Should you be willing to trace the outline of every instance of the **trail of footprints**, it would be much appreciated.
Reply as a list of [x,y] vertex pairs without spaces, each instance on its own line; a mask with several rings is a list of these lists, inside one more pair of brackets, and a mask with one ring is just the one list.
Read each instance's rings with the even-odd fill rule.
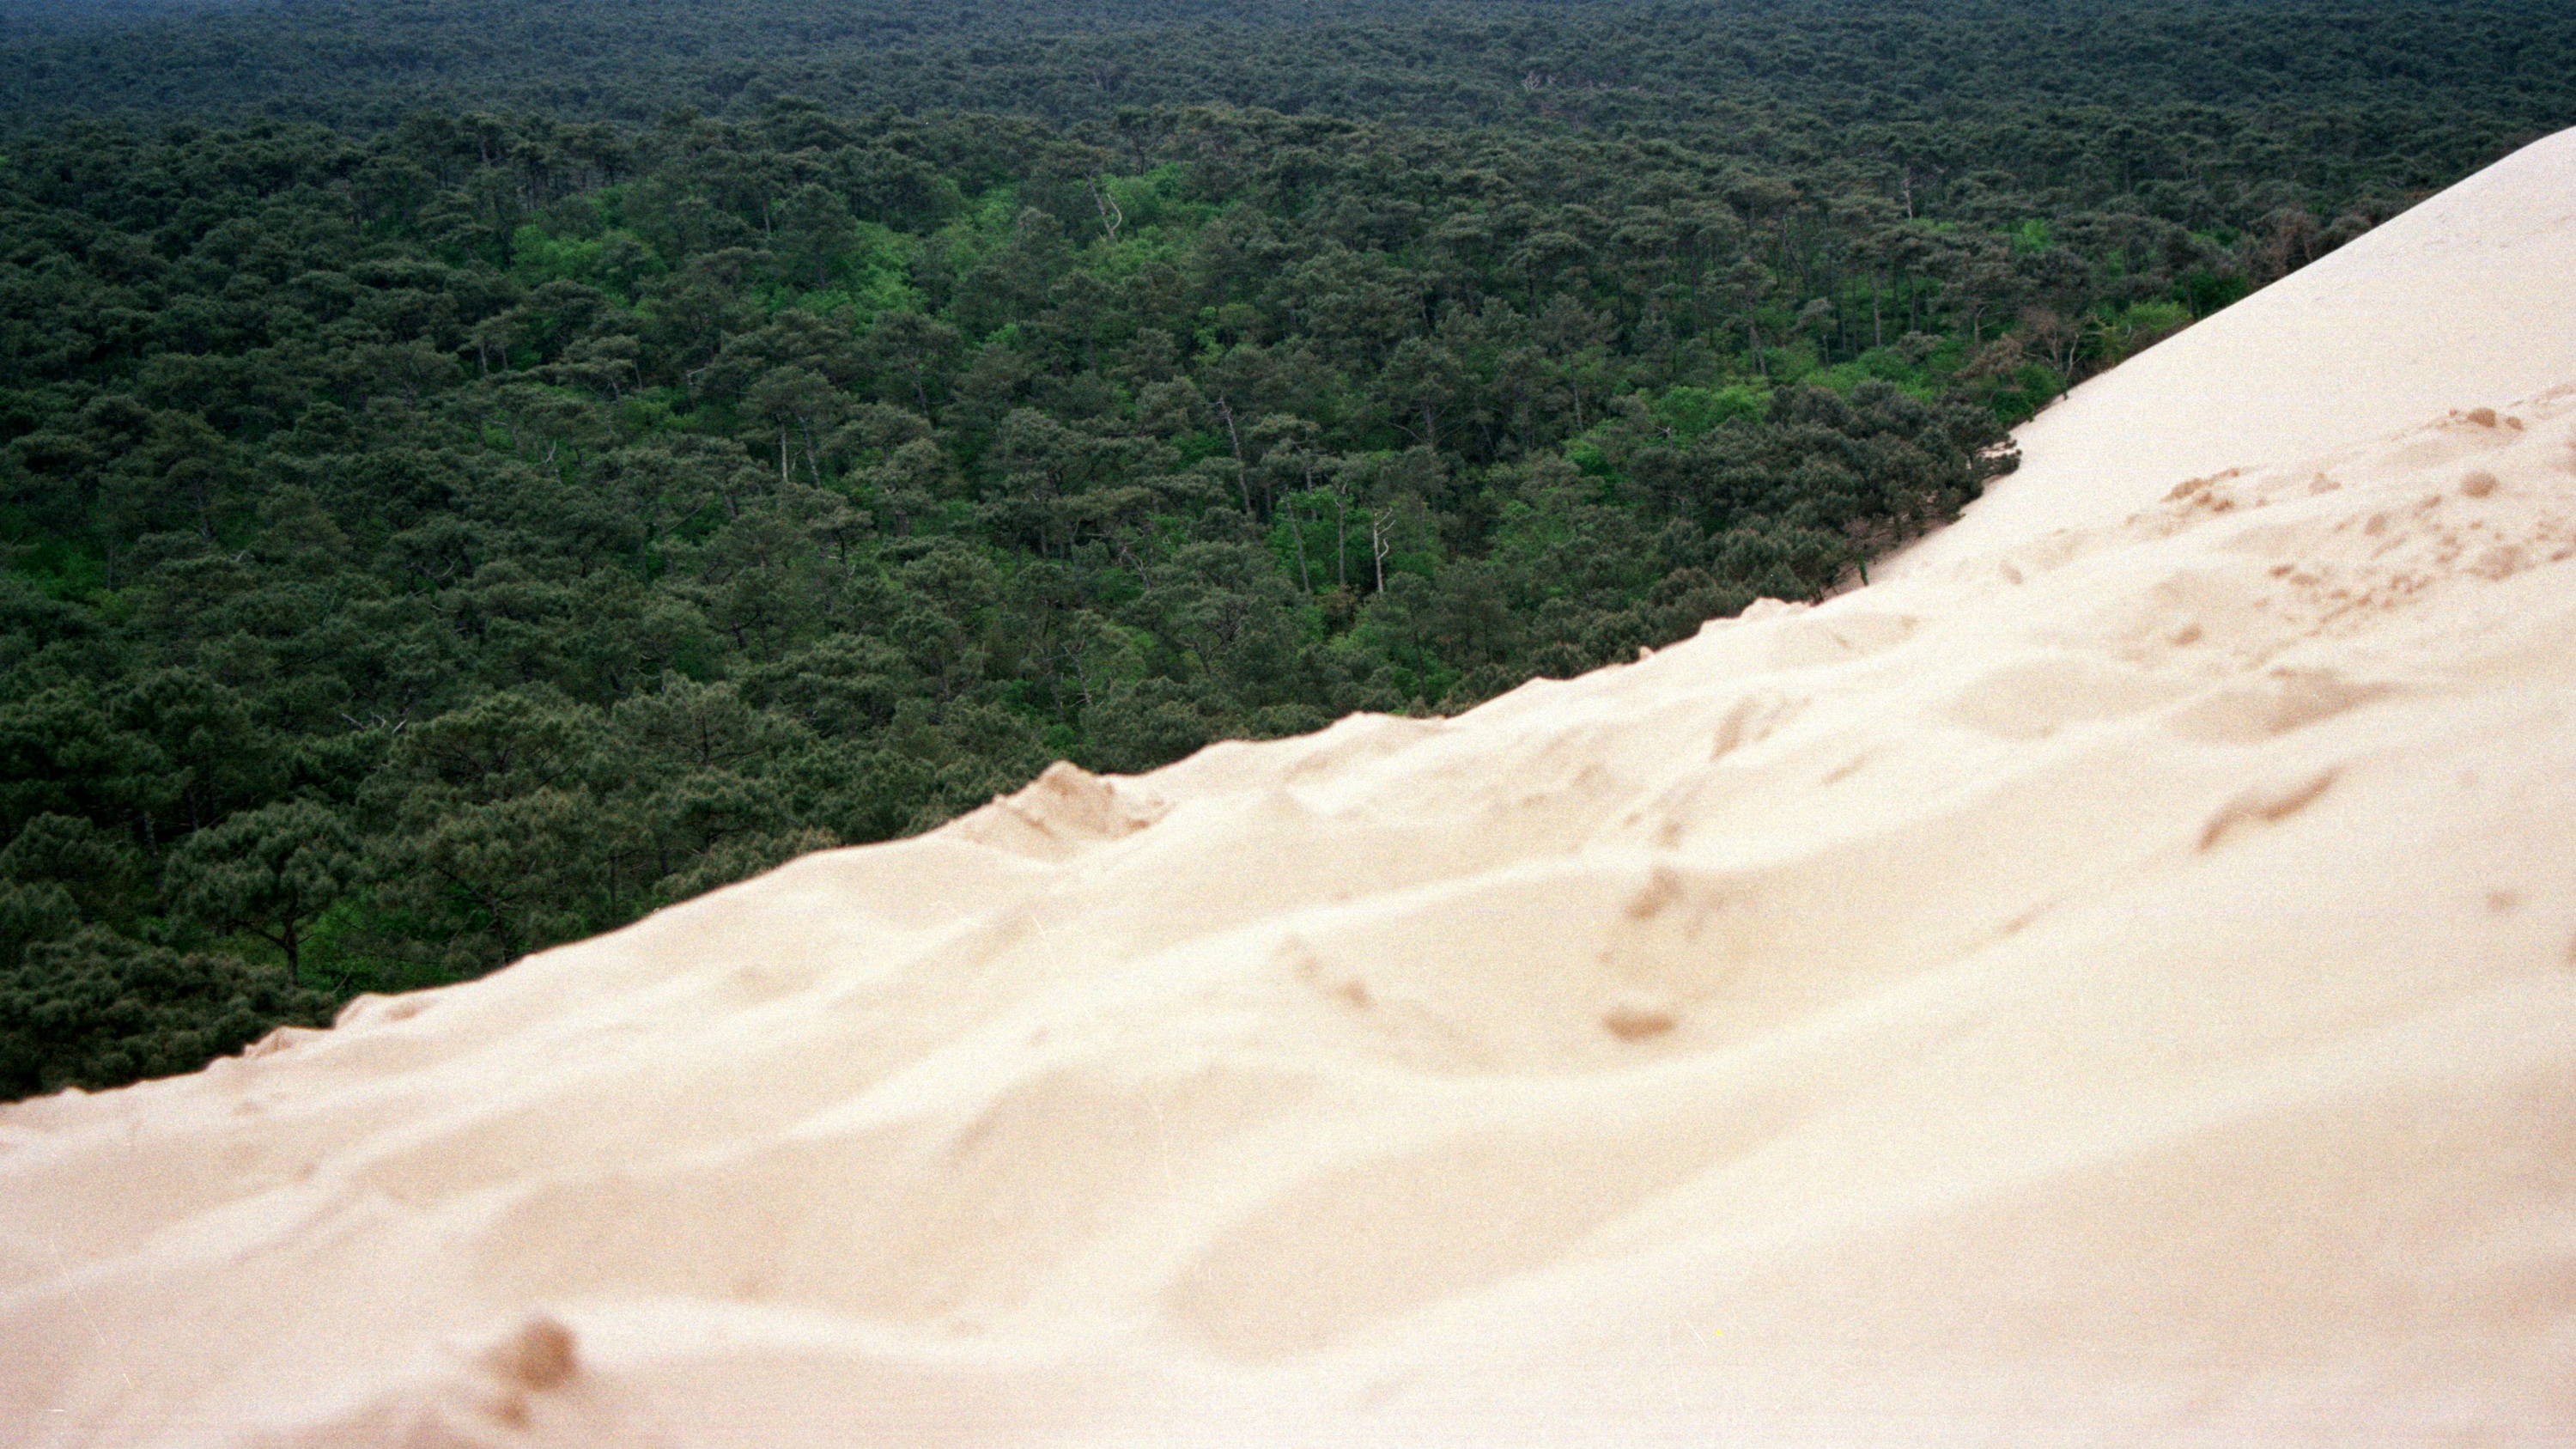
[[2264,571],[2275,586],[2256,602],[2273,614],[2281,645],[2307,637],[2348,635],[2370,626],[2374,615],[2405,606],[2427,590],[2464,578],[2498,583],[2537,566],[2576,557],[2576,521],[2559,480],[2576,473],[2576,431],[2563,436],[2554,463],[2529,457],[2544,439],[2524,418],[2483,407],[2452,413],[2391,450],[2347,459],[2343,468],[2291,470],[2249,477],[2235,470],[2178,484],[2162,504],[2168,520],[2186,527],[2229,512],[2258,510],[2349,491],[2353,506],[2303,509],[2298,522],[2242,527],[2227,547],[2276,559]]

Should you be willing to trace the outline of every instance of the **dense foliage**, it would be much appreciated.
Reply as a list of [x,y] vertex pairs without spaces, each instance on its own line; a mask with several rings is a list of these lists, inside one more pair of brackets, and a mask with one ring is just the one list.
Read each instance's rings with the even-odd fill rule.
[[1937,166],[2009,171],[2020,179],[2098,159],[2135,177],[2184,171],[2328,187],[2403,176],[2408,185],[2439,184],[2494,156],[2503,140],[2564,126],[2576,73],[2576,36],[2560,0],[1673,0],[1259,0],[677,0],[120,0],[127,9],[169,16],[135,28],[63,27],[60,0],[0,0],[0,90],[22,114],[207,113],[246,107],[338,125],[385,126],[420,108],[485,107],[649,124],[681,104],[749,119],[781,95],[813,96],[841,114],[943,107],[1030,115],[1058,123],[1109,121],[1120,107],[1205,103],[1449,126],[1527,120],[1771,132],[1767,144],[1837,148],[1871,127]]
[[[2342,240],[2566,107],[2568,74],[2416,51],[2516,6],[2364,7],[2375,23],[2315,47],[2315,9],[2160,8],[2156,24],[2241,60],[2213,82],[2006,5],[1735,12],[1315,11],[1316,23],[1138,31],[1146,12],[1096,11],[1084,32],[972,41],[1011,17],[943,11],[913,62],[833,69],[831,36],[771,68],[833,98],[673,111],[636,130],[578,117],[434,110],[370,132],[283,118],[77,122],[22,128],[0,167],[0,1093],[179,1070],[353,994],[466,976],[832,842],[880,839],[935,823],[1058,758],[1142,770],[1217,738],[1301,731],[1351,709],[1446,710],[1669,641],[1761,594],[1812,598],[1958,507],[2008,462],[2002,431],[2067,385]],[[105,107],[143,87],[211,107],[304,44],[311,112],[362,127],[380,19],[452,38],[550,11],[453,5],[262,7],[169,22],[75,76],[44,70],[57,100]],[[558,112],[633,115],[792,11],[714,7],[601,41],[632,81],[594,96],[554,94],[464,43],[423,50],[479,88]],[[2241,96],[2270,68],[2321,69],[2321,111]],[[4,53],[23,76],[101,43],[68,30]],[[1478,124],[1500,36],[1519,36],[1502,124]],[[2077,91],[2157,119],[2059,131]],[[1299,114],[1204,105],[1219,70]],[[1053,119],[866,108],[881,101],[980,101]],[[1053,100],[1113,50],[1129,59],[1078,104]],[[1615,59],[1646,91],[1567,82]],[[1370,90],[1389,46],[1421,84]],[[1531,35],[1591,58],[1534,67]]]

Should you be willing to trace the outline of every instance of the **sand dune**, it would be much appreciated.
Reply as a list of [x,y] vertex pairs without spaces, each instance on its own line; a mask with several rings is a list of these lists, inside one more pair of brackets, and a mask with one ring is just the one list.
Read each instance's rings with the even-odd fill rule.
[[1068,767],[922,840],[826,854],[467,986],[353,1005],[336,1031],[288,1034],[193,1077],[6,1108],[0,1137],[0,1436],[43,1445],[2551,1445],[2576,1434],[2576,132],[2539,145],[2081,390],[2025,432],[2026,468],[1870,587],[1813,608],[1767,603],[1635,665],[1527,687],[1453,722],[1358,717],[1301,740],[1217,747],[1149,777],[1098,779]]

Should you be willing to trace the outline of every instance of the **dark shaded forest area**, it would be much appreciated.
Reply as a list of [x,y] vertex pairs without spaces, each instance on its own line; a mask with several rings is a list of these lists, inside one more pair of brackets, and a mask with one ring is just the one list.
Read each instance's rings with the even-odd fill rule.
[[401,2],[254,6],[105,25],[9,11],[0,250],[0,1094],[188,1070],[283,1021],[320,1021],[348,995],[457,980],[823,846],[925,829],[1065,756],[1098,770],[1150,769],[1214,739],[1300,732],[1350,710],[1445,711],[1671,641],[1759,596],[1818,597],[1967,502],[2011,461],[2004,431],[2066,388],[2576,114],[2576,53],[2543,4],[1570,6],[663,7]]

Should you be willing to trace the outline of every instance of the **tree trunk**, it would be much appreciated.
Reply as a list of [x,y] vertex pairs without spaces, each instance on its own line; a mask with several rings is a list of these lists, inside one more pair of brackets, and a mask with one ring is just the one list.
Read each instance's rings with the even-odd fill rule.
[[1298,518],[1293,507],[1286,511],[1292,532],[1299,572],[1301,593],[1311,594],[1312,589],[1303,537],[1302,520]]
[[1336,557],[1337,587],[1347,590],[1347,509],[1345,500],[1337,487],[1334,495],[1336,506]]
[[1246,517],[1253,516],[1248,479],[1245,471],[1243,450],[1238,429],[1227,398],[1221,396],[1216,400],[1218,410],[1228,432],[1232,454],[1238,464],[1238,486]]

